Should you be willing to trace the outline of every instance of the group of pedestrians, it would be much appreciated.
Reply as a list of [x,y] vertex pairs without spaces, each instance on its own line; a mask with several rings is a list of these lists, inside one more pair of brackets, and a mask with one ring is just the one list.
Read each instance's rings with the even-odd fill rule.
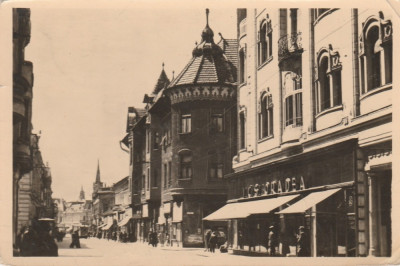
[[23,256],[58,256],[58,247],[51,232],[51,226],[47,223],[40,222],[34,219],[31,226],[25,226],[21,228],[20,232],[17,237],[16,244],[16,255]]
[[[310,256],[309,242],[309,238],[307,234],[306,233],[304,226],[300,226],[299,228],[299,232],[296,236],[296,253],[298,257],[305,257]],[[270,256],[275,256],[277,255],[277,251],[279,248],[279,240],[277,235],[274,229],[274,225],[269,227],[270,230],[268,234],[268,242],[267,244],[268,252]],[[282,250],[281,255],[285,256],[290,253],[290,250],[288,242],[285,238],[283,242],[282,240]]]
[[205,235],[205,251],[208,251],[214,253],[218,243],[218,234],[216,230],[212,231],[211,229],[207,229]]

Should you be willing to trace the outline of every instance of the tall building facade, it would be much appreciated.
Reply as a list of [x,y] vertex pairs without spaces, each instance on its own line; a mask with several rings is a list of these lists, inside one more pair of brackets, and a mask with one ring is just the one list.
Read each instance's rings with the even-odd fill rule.
[[214,43],[214,34],[208,23],[208,12],[207,23],[201,34],[201,41],[192,51],[192,58],[178,76],[170,82],[163,69],[152,93],[144,96],[145,113],[140,115],[137,109],[130,108],[128,115],[128,131],[131,159],[132,191],[133,218],[136,224],[137,239],[145,241],[150,228],[158,231],[163,235],[169,235],[171,243],[186,247],[204,245],[204,228],[225,224],[218,222],[203,222],[203,218],[223,205],[227,199],[227,180],[223,177],[231,171],[232,163],[231,159],[235,153],[236,121],[237,40],[233,39],[224,39],[221,34],[219,43]]
[[30,40],[31,27],[30,22],[30,9],[20,8],[12,9],[13,15],[13,243],[15,243],[18,227],[18,202],[19,182],[24,175],[29,173],[32,169],[32,164],[30,148],[32,107],[33,66],[31,62],[25,60],[24,48],[29,44]]
[[304,227],[309,237],[307,248],[310,256],[391,256],[391,247],[392,127],[392,13],[386,10],[354,9],[267,9],[238,9],[237,22],[239,46],[238,95],[238,153],[233,159],[233,173],[227,175],[229,182],[228,204],[205,219],[210,220],[229,220],[230,245],[238,252],[245,250],[251,252],[265,250],[267,236],[272,225],[280,240],[279,252],[284,255],[296,255],[296,235],[300,226]]

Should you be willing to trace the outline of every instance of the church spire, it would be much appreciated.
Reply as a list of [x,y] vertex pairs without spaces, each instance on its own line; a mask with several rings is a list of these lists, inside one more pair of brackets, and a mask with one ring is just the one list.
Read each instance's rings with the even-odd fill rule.
[[100,179],[100,170],[99,165],[99,161],[98,159],[98,164],[96,176],[96,183],[100,183],[101,182]]
[[83,186],[81,186],[81,189],[79,199],[82,200],[80,201],[85,200],[85,194],[83,190]]

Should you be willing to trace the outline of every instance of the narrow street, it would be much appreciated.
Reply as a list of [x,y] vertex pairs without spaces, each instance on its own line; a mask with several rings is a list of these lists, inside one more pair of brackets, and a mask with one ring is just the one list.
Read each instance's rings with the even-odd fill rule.
[[254,257],[238,256],[229,253],[220,253],[218,249],[215,253],[206,252],[201,248],[162,247],[153,248],[145,243],[122,243],[104,239],[91,238],[87,239],[80,239],[81,248],[68,248],[71,242],[71,238],[68,233],[62,242],[57,242],[59,249],[59,257],[95,257],[108,259],[119,258],[126,258],[127,261],[134,261],[136,265],[224,265],[265,265],[266,261],[270,262],[277,258]]

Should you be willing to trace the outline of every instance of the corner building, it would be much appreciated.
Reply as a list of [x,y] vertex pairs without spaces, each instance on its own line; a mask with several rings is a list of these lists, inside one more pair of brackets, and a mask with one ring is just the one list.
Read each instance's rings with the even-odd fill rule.
[[[199,246],[204,244],[204,229],[214,225],[203,223],[202,218],[223,205],[227,198],[227,189],[225,175],[231,171],[231,159],[235,152],[233,143],[235,139],[236,133],[234,129],[236,124],[236,58],[237,44],[235,40],[222,39],[218,44],[214,43],[213,32],[207,23],[201,35],[202,39],[192,52],[193,56],[185,68],[171,83],[165,91],[170,102],[171,136],[171,183],[162,192],[163,205],[167,207],[163,209],[165,214],[171,218],[168,223],[172,229],[171,239],[181,242],[183,246]],[[172,208],[168,215],[168,207]]]
[[149,95],[146,94],[143,101],[146,105],[144,114],[134,107],[128,110],[127,140],[125,146],[130,147],[131,159],[133,222],[135,226],[135,236],[137,240],[146,241],[150,228],[161,233],[161,238],[167,240],[167,234],[171,244],[185,247],[204,246],[204,229],[211,228],[227,230],[225,222],[215,222],[203,221],[203,218],[224,205],[227,199],[227,182],[225,175],[232,171],[232,158],[236,151],[235,145],[236,131],[236,110],[237,40],[221,38],[218,43],[214,43],[214,34],[208,23],[201,34],[201,42],[197,44],[192,53],[193,57],[177,77],[169,81],[163,69],[153,92]]
[[238,9],[237,15],[239,67],[238,72],[238,153],[233,159],[233,173],[226,175],[229,181],[228,204],[204,219],[214,221],[228,221],[230,244],[236,253],[267,252],[267,241],[271,225],[279,240],[278,253],[284,256],[297,256],[296,237],[300,226],[304,226],[307,237],[307,256],[391,256],[392,117],[392,14],[387,10],[341,9],[293,9]]

